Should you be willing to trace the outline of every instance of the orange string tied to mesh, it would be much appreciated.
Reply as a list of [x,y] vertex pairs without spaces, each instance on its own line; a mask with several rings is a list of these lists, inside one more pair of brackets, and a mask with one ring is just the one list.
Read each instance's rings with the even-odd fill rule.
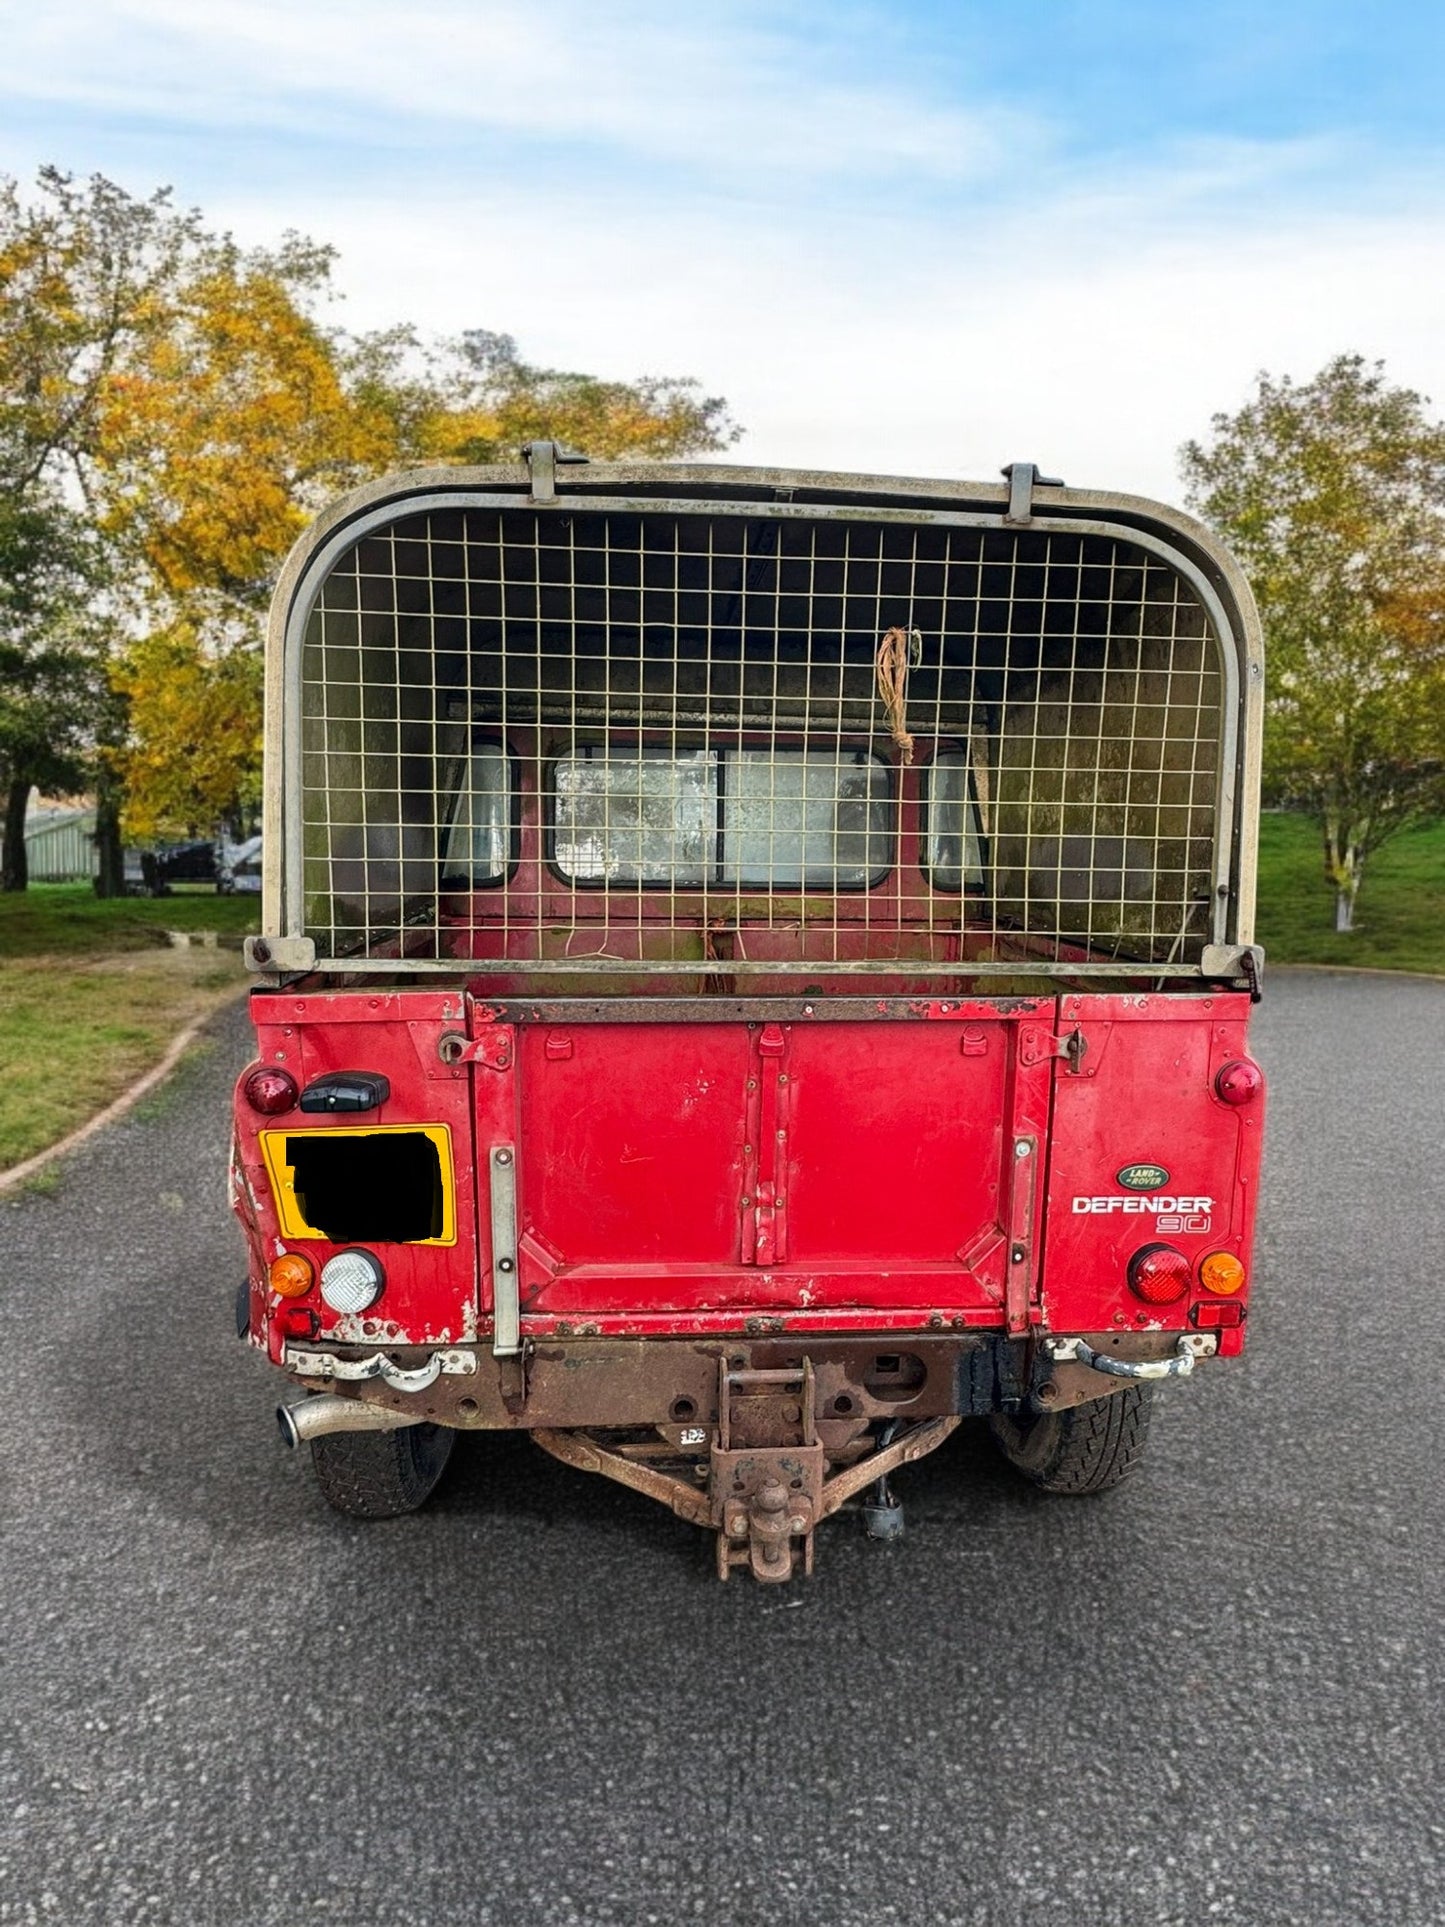
[[909,666],[921,644],[921,636],[901,627],[892,627],[884,634],[878,647],[875,664],[878,689],[888,718],[892,741],[899,751],[902,765],[912,765],[915,739],[907,732],[905,715]]

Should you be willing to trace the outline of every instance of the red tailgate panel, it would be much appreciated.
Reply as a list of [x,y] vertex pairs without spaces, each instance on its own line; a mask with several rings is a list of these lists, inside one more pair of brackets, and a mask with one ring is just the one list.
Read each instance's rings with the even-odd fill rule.
[[[498,1142],[516,1145],[520,1292],[524,1319],[611,1319],[666,1314],[919,1308],[986,1324],[1023,1321],[1033,1278],[1050,1071],[1047,1061],[1020,1068],[1017,1032],[1035,1006],[919,1005],[917,1017],[884,1021],[498,1023],[496,1045],[486,1042],[487,1014],[479,1009],[476,1091],[479,1158]],[[1017,1132],[1027,1132],[1028,1156],[1015,1157]]]
[[869,1259],[887,1269],[924,1263],[958,1269],[982,1236],[999,1222],[1010,1026],[979,1026],[979,1055],[963,1056],[959,1026],[936,1023],[894,1023],[886,1026],[842,1025],[794,1028],[786,1060],[793,1098],[787,1108],[787,1204],[791,1211],[790,1261],[812,1265]]

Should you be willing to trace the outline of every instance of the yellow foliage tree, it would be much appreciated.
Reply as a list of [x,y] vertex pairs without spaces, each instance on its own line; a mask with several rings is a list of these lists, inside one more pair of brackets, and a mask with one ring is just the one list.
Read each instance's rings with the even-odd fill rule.
[[534,366],[523,361],[511,336],[476,329],[433,353],[431,392],[411,428],[416,453],[426,460],[484,463],[514,459],[518,449],[534,439],[553,439],[600,459],[665,459],[722,449],[737,440],[741,432],[728,418],[723,398],[703,395],[696,381],[684,378],[643,376],[629,382]]
[[278,255],[245,255],[223,242],[172,290],[163,327],[146,337],[126,364],[110,373],[101,392],[95,453],[103,525],[107,533],[145,561],[151,590],[179,600],[198,594],[254,605],[268,594],[276,569],[320,499],[394,463],[399,453],[394,417],[373,399],[346,391],[336,343],[305,310],[304,302],[325,283],[330,256],[297,242]]
[[[737,437],[722,401],[685,379],[647,377],[628,383],[527,365],[510,337],[478,331],[429,347],[407,326],[357,338],[317,320],[334,264],[331,250],[290,235],[276,251],[246,250],[171,208],[166,190],[140,201],[100,176],[81,186],[56,169],[43,169],[34,203],[0,179],[0,507],[51,512],[77,494],[104,570],[109,632],[129,637],[117,654],[114,682],[123,707],[101,705],[76,725],[92,742],[103,816],[119,784],[133,835],[200,829],[247,811],[259,793],[260,619],[277,571],[296,536],[324,499],[370,476],[411,463],[511,460],[525,441],[546,436],[598,455],[658,458],[721,448]],[[119,888],[118,842],[107,872]]]
[[119,759],[127,790],[126,823],[132,836],[145,843],[176,833],[209,834],[217,823],[242,820],[260,804],[262,656],[254,648],[238,647],[218,652],[185,617],[134,642],[115,665],[115,683],[129,704],[130,738]]

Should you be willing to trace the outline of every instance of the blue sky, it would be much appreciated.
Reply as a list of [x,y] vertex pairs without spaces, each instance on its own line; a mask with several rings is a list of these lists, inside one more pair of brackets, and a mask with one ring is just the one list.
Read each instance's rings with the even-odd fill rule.
[[1033,458],[1075,482],[1178,497],[1174,449],[1243,397],[1258,367],[1306,376],[1340,348],[1384,357],[1393,375],[1445,401],[1445,9],[1418,6],[1113,0],[803,5],[621,0],[236,0],[213,10],[186,0],[52,0],[44,8],[8,0],[0,9],[0,169],[25,178],[42,162],[109,174],[137,192],[162,182],[249,241],[296,227],[339,246],[343,317],[358,327],[406,318],[442,332],[480,325],[513,332],[530,357],[612,373],[691,372],[728,396],[747,431],[738,459],[939,474],[988,474],[1010,458]]

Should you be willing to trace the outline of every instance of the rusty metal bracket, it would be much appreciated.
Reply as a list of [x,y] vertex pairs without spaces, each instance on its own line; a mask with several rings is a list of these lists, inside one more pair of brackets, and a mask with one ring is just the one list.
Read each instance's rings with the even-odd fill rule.
[[1009,1332],[1021,1333],[1028,1328],[1032,1264],[1032,1246],[1036,1196],[1043,1177],[1039,1174],[1040,1148],[1037,1136],[1026,1133],[1014,1137],[1009,1163],[1007,1201],[1008,1246],[1005,1279],[1005,1308]]
[[487,1025],[474,1040],[468,1040],[461,1032],[447,1031],[437,1040],[437,1054],[443,1063],[451,1067],[474,1064],[499,1072],[510,1068],[513,1060],[513,1032],[510,1026]]
[[530,1387],[530,1369],[535,1348],[531,1339],[520,1342],[515,1353],[497,1355],[498,1378],[499,1390],[503,1405],[514,1418],[520,1417],[526,1408]]
[[712,1500],[706,1491],[687,1486],[671,1474],[624,1457],[600,1444],[597,1440],[584,1432],[536,1428],[529,1433],[532,1439],[552,1456],[578,1469],[603,1475],[665,1504],[677,1515],[703,1528],[712,1524]]
[[[721,1461],[728,1483],[720,1487],[715,1476],[705,1490],[643,1457],[613,1449],[586,1431],[536,1428],[529,1435],[551,1456],[579,1470],[604,1476],[658,1501],[690,1523],[717,1531],[717,1575],[725,1580],[736,1567],[748,1567],[757,1579],[770,1583],[813,1572],[813,1531],[820,1520],[836,1512],[860,1491],[903,1465],[917,1461],[939,1447],[963,1421],[951,1414],[922,1421],[887,1446],[826,1478],[821,1444],[753,1448],[729,1445]],[[781,1389],[802,1384],[801,1372],[733,1374],[744,1381],[762,1379]],[[713,1447],[713,1467],[716,1474],[720,1447]]]
[[[813,1569],[813,1529],[820,1514],[826,1468],[824,1450],[817,1433],[815,1382],[812,1360],[805,1357],[800,1365],[761,1370],[733,1367],[725,1356],[719,1359],[718,1436],[711,1453],[709,1488],[717,1531],[717,1573],[724,1581],[734,1567],[746,1563],[760,1582],[781,1582],[791,1577],[799,1564],[806,1575]],[[763,1409],[754,1413],[742,1439],[737,1436],[734,1403],[739,1396]]]
[[827,1517],[838,1510],[861,1490],[904,1465],[915,1462],[940,1447],[962,1422],[961,1416],[949,1415],[923,1421],[887,1447],[864,1458],[828,1479],[823,1489],[820,1517]]

